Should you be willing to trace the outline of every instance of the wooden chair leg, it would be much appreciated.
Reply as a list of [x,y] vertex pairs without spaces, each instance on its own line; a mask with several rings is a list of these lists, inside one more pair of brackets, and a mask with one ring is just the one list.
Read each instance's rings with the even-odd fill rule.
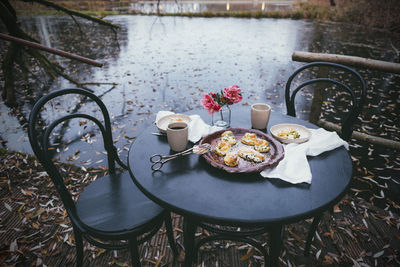
[[139,246],[136,237],[134,237],[129,240],[129,250],[130,248],[132,266],[135,267],[141,267],[140,257],[139,250]]
[[175,240],[173,231],[172,224],[171,216],[169,212],[167,212],[164,219],[166,230],[167,236],[171,249],[175,258],[176,257],[178,256],[178,249]]
[[307,256],[309,255],[311,244],[312,240],[317,228],[322,217],[323,213],[322,212],[318,214],[313,218],[313,221],[308,233],[308,234],[304,251],[304,255]]
[[80,231],[74,227],[73,226],[75,240],[76,250],[76,263],[77,267],[79,267],[83,266],[83,242],[82,235]]

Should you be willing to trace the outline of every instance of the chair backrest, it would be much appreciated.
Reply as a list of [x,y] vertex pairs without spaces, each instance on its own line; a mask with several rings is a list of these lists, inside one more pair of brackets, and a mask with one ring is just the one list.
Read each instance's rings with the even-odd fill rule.
[[[103,138],[104,147],[107,153],[108,165],[108,170],[111,174],[115,172],[115,162],[126,169],[126,165],[119,159],[116,149],[113,144],[111,126],[109,114],[103,102],[95,95],[87,90],[72,88],[70,89],[64,89],[52,92],[42,97],[37,101],[32,110],[29,117],[28,132],[30,143],[36,156],[47,172],[52,180],[63,202],[68,213],[74,217],[75,211],[75,205],[71,195],[64,183],[64,179],[52,159],[50,148],[50,137],[53,130],[59,125],[74,118],[81,118],[92,121],[99,128]],[[46,121],[46,126],[43,119],[40,115],[47,103],[56,98],[65,95],[76,95],[84,96],[95,103],[99,107],[103,117],[103,122],[88,114],[82,113],[78,113],[74,111],[50,121]],[[87,103],[83,101],[80,103]]]
[[[329,84],[333,87],[335,85],[349,94],[351,98],[352,104],[349,108],[347,115],[342,121],[341,126],[341,131],[340,136],[345,140],[349,140],[351,136],[353,125],[363,106],[366,95],[366,83],[360,74],[353,69],[340,64],[327,62],[311,62],[297,69],[289,78],[286,84],[285,93],[285,99],[287,110],[287,114],[296,117],[295,104],[295,98],[297,93],[302,89],[310,85],[320,83]],[[326,77],[310,78],[303,81],[295,88],[291,90],[292,83],[296,77],[300,77],[307,70],[309,70],[316,67],[326,67],[328,70]],[[333,78],[330,77],[329,73],[332,73],[342,71],[353,77],[359,84],[359,96],[357,97],[354,89],[350,86],[348,82],[344,83],[344,79],[341,79],[337,76]]]

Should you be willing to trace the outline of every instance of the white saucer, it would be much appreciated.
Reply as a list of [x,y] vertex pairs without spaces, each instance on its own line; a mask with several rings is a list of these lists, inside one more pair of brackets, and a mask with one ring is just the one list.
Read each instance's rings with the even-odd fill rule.
[[167,125],[173,122],[184,122],[188,124],[191,120],[189,116],[182,114],[170,114],[172,115],[167,115],[158,120],[158,121],[156,124],[157,127],[160,132],[166,133]]
[[[283,143],[301,143],[305,142],[309,140],[311,136],[311,131],[305,127],[301,125],[295,124],[278,124],[273,126],[269,129],[273,137]],[[277,135],[281,132],[290,130],[291,129],[292,129],[298,132],[300,136],[299,138],[283,138]]]

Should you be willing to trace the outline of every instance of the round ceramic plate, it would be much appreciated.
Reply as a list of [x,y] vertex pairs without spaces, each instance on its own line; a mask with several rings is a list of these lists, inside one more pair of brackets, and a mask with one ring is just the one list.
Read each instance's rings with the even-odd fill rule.
[[167,115],[158,120],[158,121],[156,124],[157,127],[160,132],[166,133],[167,126],[171,123],[174,122],[184,122],[188,124],[191,120],[189,116],[182,114],[170,114],[172,115]]
[[[309,140],[311,136],[311,131],[305,127],[301,125],[295,124],[279,124],[271,127],[270,130],[272,136],[283,143],[301,143],[305,142]],[[296,134],[286,134],[292,131]]]
[[[284,154],[284,150],[282,144],[270,136],[263,132],[256,130],[252,129],[240,128],[231,128],[218,131],[204,137],[200,142],[200,144],[207,143],[211,144],[213,149],[209,152],[203,155],[206,161],[212,166],[217,168],[222,169],[230,173],[244,173],[259,172],[266,168],[270,168],[276,166],[283,158]],[[213,151],[217,144],[221,138],[221,134],[226,131],[232,131],[237,141],[237,143],[230,148],[232,152],[236,151],[244,147],[252,148],[254,146],[249,146],[242,143],[241,140],[245,133],[254,133],[258,136],[256,137],[269,141],[270,150],[266,153],[260,153],[265,156],[265,160],[260,163],[254,163],[243,159],[239,157],[239,162],[237,166],[233,167],[227,166],[224,162],[224,157],[218,155]]]

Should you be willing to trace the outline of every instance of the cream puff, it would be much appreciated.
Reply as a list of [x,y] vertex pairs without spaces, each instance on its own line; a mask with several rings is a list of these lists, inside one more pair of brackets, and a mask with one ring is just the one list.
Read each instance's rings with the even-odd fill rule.
[[229,154],[228,152],[224,158],[224,163],[229,166],[232,167],[234,167],[238,165],[239,161],[237,154],[233,152],[229,152]]
[[258,152],[252,149],[248,148],[243,148],[238,151],[238,155],[242,158],[248,161],[250,161],[256,163],[260,163],[264,161],[265,160],[265,156]]
[[255,145],[256,141],[257,141],[257,137],[255,133],[251,133],[247,132],[249,133],[244,133],[246,134],[242,137],[241,142],[247,145]]
[[221,134],[221,140],[227,142],[232,145],[236,144],[237,141],[236,140],[234,135],[232,131],[225,131],[225,132]]
[[221,156],[225,156],[230,150],[231,146],[228,142],[222,141],[220,141],[214,149],[214,151],[217,155]]
[[254,149],[259,152],[265,153],[269,151],[270,150],[269,143],[267,140],[261,139],[257,139],[257,140],[254,146]]

